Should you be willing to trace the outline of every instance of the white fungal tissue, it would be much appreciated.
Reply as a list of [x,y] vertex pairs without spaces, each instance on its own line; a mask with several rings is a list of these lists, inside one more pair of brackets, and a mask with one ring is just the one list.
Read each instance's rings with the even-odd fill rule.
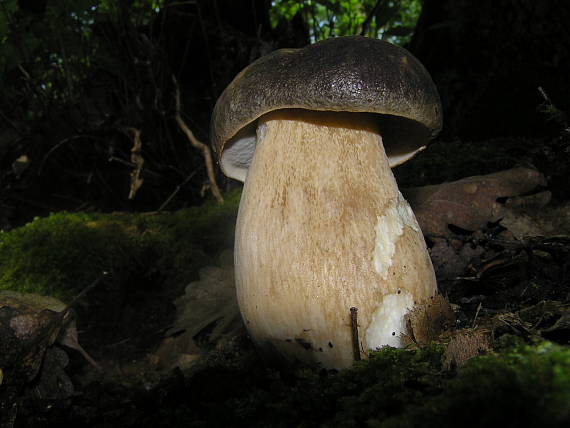
[[373,261],[376,272],[385,280],[388,275],[388,271],[392,264],[392,260],[395,252],[395,245],[398,238],[403,232],[405,226],[409,226],[417,232],[420,230],[414,215],[408,203],[403,197],[399,191],[395,204],[389,207],[385,214],[377,217],[377,223],[375,227],[375,246],[373,254]]
[[366,343],[368,349],[375,349],[384,346],[401,347],[401,334],[407,332],[405,316],[412,308],[414,303],[413,298],[409,293],[402,291],[398,293],[386,295],[373,315],[370,323],[365,333]]

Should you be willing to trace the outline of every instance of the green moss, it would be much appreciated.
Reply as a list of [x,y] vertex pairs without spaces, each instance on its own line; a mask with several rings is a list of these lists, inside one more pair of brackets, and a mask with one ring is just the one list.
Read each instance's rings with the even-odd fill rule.
[[504,349],[499,353],[490,354],[472,359],[451,378],[445,382],[442,393],[435,396],[427,396],[424,404],[413,406],[407,413],[374,426],[390,427],[395,426],[410,426],[441,427],[460,425],[464,427],[495,426],[526,426],[559,427],[566,426],[570,420],[570,352],[568,348],[548,343],[542,343],[533,346],[517,344],[511,348]]
[[38,218],[23,227],[6,232],[0,232],[0,288],[55,296],[65,300],[70,298],[101,275],[103,271],[110,273],[114,283],[121,283],[134,275],[138,277],[151,275],[162,278],[178,279],[190,275],[189,271],[206,262],[205,253],[218,251],[233,245],[233,227],[241,192],[233,192],[226,195],[226,201],[222,206],[214,202],[172,213],[149,214],[111,214],[57,213],[44,218]]
[[421,350],[411,350],[386,348],[372,354],[370,359],[356,364],[352,369],[336,372],[305,368],[291,376],[276,371],[246,370],[238,372],[222,367],[212,367],[203,378],[192,378],[190,390],[183,392],[187,398],[184,404],[176,407],[176,421],[170,420],[168,408],[158,416],[163,423],[173,426],[207,426],[288,427],[456,427],[507,426],[528,427],[565,427],[570,420],[570,349],[550,343],[531,345],[509,338],[501,342],[498,351],[472,359],[465,366],[453,371],[446,371],[442,365],[443,348],[436,346]]
[[[399,409],[398,414],[388,418],[374,416],[374,411],[370,412],[369,426],[386,427],[396,427],[507,426],[564,426],[570,419],[570,349],[550,343],[543,343],[532,346],[514,340],[512,344],[502,344],[501,351],[472,359],[455,373],[438,371],[439,365],[428,362],[423,371],[420,364],[411,365],[400,359],[397,364],[397,371],[408,371],[407,380],[401,383],[401,388],[393,391],[394,408]],[[415,387],[408,382],[415,377],[419,380]],[[410,395],[410,389],[416,392]]]

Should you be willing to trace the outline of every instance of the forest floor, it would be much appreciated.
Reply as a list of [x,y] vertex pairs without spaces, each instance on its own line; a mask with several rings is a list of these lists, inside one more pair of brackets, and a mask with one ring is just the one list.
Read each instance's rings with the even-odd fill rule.
[[[71,307],[22,299],[22,294],[3,295],[0,310],[0,374],[1,424],[8,427],[44,427],[70,423],[89,427],[332,426],[416,427],[481,426],[493,423],[509,426],[569,426],[570,417],[570,194],[566,181],[570,138],[558,137],[547,141],[517,138],[483,142],[438,144],[395,172],[401,187],[414,188],[478,176],[455,187],[445,187],[446,201],[462,201],[444,229],[436,223],[441,216],[425,206],[442,200],[421,193],[419,221],[435,228],[426,235],[441,292],[450,303],[457,321],[429,345],[416,344],[404,349],[383,348],[350,369],[338,372],[309,366],[287,371],[265,364],[258,356],[241,322],[233,290],[232,237],[240,192],[225,195],[228,201],[221,208],[212,203],[184,212],[153,214],[56,214],[2,234],[0,261],[0,289],[52,295],[68,303],[90,284],[94,284]],[[460,189],[466,190],[480,203],[475,211]],[[25,334],[14,334],[15,324],[25,329]],[[540,174],[527,174],[535,167]],[[478,223],[477,229],[463,226]]]

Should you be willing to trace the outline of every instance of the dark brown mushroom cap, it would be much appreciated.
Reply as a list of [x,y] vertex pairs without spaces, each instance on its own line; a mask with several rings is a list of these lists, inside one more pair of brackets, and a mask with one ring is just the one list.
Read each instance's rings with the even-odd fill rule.
[[240,72],[220,96],[213,111],[211,126],[211,141],[226,175],[243,181],[255,148],[255,122],[260,116],[278,109],[293,108],[326,111],[366,112],[378,114],[379,125],[385,148],[392,166],[403,162],[425,147],[428,141],[439,133],[442,124],[441,103],[434,83],[422,64],[405,49],[383,41],[356,36],[329,39],[300,49],[280,49],[260,58]]

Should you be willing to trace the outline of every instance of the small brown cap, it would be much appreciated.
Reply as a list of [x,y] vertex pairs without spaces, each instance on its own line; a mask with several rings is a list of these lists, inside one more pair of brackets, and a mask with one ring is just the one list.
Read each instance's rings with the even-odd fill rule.
[[356,36],[334,38],[319,42],[301,49],[280,49],[260,58],[240,72],[220,96],[213,111],[211,126],[211,142],[218,155],[222,169],[226,175],[244,181],[255,147],[256,122],[259,117],[274,110],[292,108],[325,111],[365,112],[378,114],[379,126],[390,164],[394,166],[404,162],[426,146],[427,142],[439,133],[442,123],[441,103],[434,83],[422,64],[405,49],[383,41]]

